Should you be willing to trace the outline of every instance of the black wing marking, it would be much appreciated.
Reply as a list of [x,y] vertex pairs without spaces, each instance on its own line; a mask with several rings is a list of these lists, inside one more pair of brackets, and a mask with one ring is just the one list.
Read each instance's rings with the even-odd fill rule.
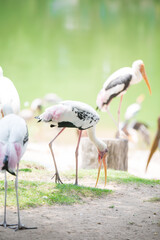
[[[93,126],[94,124],[95,123],[99,121],[99,118],[94,114],[88,111],[80,109],[76,107],[72,107],[72,110],[75,114],[78,119],[79,117],[80,122],[79,122],[78,126],[74,123],[70,121],[66,121],[58,122],[58,127],[77,128],[80,130],[84,130],[89,128]],[[50,126],[52,127],[56,126],[51,124]],[[84,121],[86,121],[86,124],[84,124]]]
[[111,100],[115,97],[117,96],[128,88],[131,80],[132,79],[132,75],[130,74],[126,74],[126,75],[118,77],[113,80],[109,83],[105,89],[106,91],[117,86],[118,85],[124,84],[124,86],[122,90],[116,93],[112,94],[109,98],[106,103],[102,104],[104,105],[108,105]]
[[88,120],[92,120],[90,121],[94,120],[92,121],[97,122],[99,119],[96,115],[92,113],[85,110],[80,109],[76,107],[74,107],[73,106],[72,111],[74,111],[76,115],[79,119],[83,121]]
[[28,129],[26,125],[26,134],[23,140],[23,146],[27,141],[28,143],[28,136],[29,138]]
[[80,127],[78,127],[71,122],[67,121],[69,122],[66,121],[62,121],[64,122],[59,122],[58,125],[58,127],[63,128],[63,127],[70,128],[78,128],[80,130],[85,130],[92,127],[92,125],[89,126],[85,128],[85,127],[78,126]]
[[126,74],[126,75],[118,77],[113,80],[109,83],[105,89],[105,90],[109,90],[109,89],[114,87],[118,85],[124,84],[124,89],[122,91],[126,90],[129,86],[130,82],[132,78],[132,75],[130,74]]

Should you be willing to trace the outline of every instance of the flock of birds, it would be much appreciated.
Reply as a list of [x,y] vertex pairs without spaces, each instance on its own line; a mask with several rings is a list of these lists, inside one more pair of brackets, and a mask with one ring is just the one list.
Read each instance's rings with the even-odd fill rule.
[[[25,152],[28,141],[28,131],[26,121],[22,118],[23,114],[19,115],[20,111],[20,99],[17,91],[11,80],[3,76],[3,71],[0,66],[0,111],[1,115],[0,126],[0,170],[5,171],[5,193],[4,216],[4,220],[1,226],[14,228],[16,230],[28,228],[21,224],[20,218],[18,196],[18,178],[19,162]],[[79,130],[79,136],[75,154],[76,162],[76,175],[75,184],[78,184],[78,154],[79,146],[82,135],[82,131],[86,130],[88,136],[97,148],[98,154],[98,171],[96,185],[97,186],[102,163],[103,163],[105,174],[105,185],[107,181],[107,169],[106,158],[108,151],[107,145],[96,136],[96,124],[99,122],[100,118],[97,112],[90,106],[88,104],[77,101],[62,101],[46,109],[43,113],[36,117],[39,122],[45,122],[50,124],[50,127],[56,127],[60,129],[57,135],[53,138],[49,144],[49,146],[52,156],[55,168],[55,182],[62,183],[58,170],[53,151],[52,145],[56,138],[63,132],[65,128],[75,128]],[[132,67],[128,67],[122,68],[115,72],[107,79],[97,97],[97,108],[103,111],[107,111],[110,115],[113,118],[108,109],[109,104],[113,98],[120,96],[120,104],[118,110],[118,121],[114,120],[119,132],[120,130],[120,110],[123,96],[131,85],[139,82],[144,79],[151,94],[151,89],[145,71],[143,60],[137,60],[132,65]],[[16,176],[15,183],[17,203],[18,220],[18,224],[11,225],[7,224],[6,217],[7,182],[7,177],[6,172]],[[153,154],[157,147],[157,141],[160,141],[160,117],[158,123],[158,131],[149,156],[146,168],[146,170]],[[32,116],[34,112],[34,107],[32,107]],[[38,102],[34,103],[37,107]]]

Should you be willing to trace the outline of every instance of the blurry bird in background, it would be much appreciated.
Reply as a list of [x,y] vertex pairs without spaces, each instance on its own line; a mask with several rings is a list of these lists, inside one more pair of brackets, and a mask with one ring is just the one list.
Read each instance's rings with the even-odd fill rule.
[[[146,83],[150,93],[151,95],[151,88],[146,75],[144,64],[142,60],[138,60],[133,62],[132,67],[125,67],[120,69],[115,72],[110,76],[109,77],[104,84],[102,90],[98,93],[96,104],[97,102],[97,108],[103,111],[107,111],[115,123],[119,131],[120,113],[122,100],[123,96],[126,92],[129,86],[138,83],[143,79],[144,79]],[[116,96],[120,96],[120,102],[118,110],[118,123],[115,121],[112,115],[109,111],[108,107],[110,103],[113,98],[118,97]]]
[[[5,191],[4,212],[4,220],[1,226],[6,227],[10,227],[16,230],[25,229],[35,229],[33,228],[28,228],[21,224],[20,215],[19,205],[18,194],[18,180],[19,162],[24,153],[25,152],[28,140],[28,131],[27,126],[24,120],[20,117],[14,114],[10,106],[11,105],[4,105],[2,111],[4,116],[0,121],[0,170],[5,172]],[[15,183],[16,194],[17,206],[18,220],[18,224],[7,224],[6,216],[6,212],[7,190],[7,176],[6,171],[10,173],[11,174],[16,176]]]
[[45,107],[50,106],[56,104],[57,104],[63,100],[56,94],[54,93],[47,93],[43,98],[44,105]]
[[158,148],[159,148],[160,151],[160,115],[157,120],[158,125],[157,127],[157,131],[154,139],[152,145],[149,156],[147,161],[146,170],[147,172],[148,166],[153,155]]
[[[136,120],[136,117],[142,108],[141,105],[144,100],[144,95],[142,94],[137,98],[136,102],[128,106],[125,113],[125,119],[124,121],[120,123],[120,131],[122,131],[125,133],[124,138],[125,138],[132,142],[137,143],[139,139],[139,137],[141,137],[143,142],[148,146],[150,143],[150,133],[148,129],[149,128],[148,124]],[[116,132],[116,137],[119,137],[119,131]]]
[[136,99],[136,103],[134,103],[128,106],[125,113],[125,121],[128,122],[133,119],[134,119],[136,115],[140,112],[141,108],[142,108],[141,105],[144,100],[144,98],[145,98],[143,94],[142,94]]
[[[13,113],[18,114],[19,114],[20,110],[20,101],[18,93],[12,81],[8,78],[4,76],[3,75],[3,71],[1,66],[0,69],[0,106],[7,105],[9,105],[12,109]],[[3,117],[2,114],[1,117]]]
[[33,119],[36,115],[40,115],[42,113],[43,109],[54,104],[56,104],[61,101],[61,99],[57,94],[53,93],[49,93],[44,96],[45,97],[39,98],[35,98],[31,103],[30,105],[28,101],[25,102],[25,108],[20,111],[20,116],[26,120],[27,122]]
[[26,108],[25,108],[21,110],[19,115],[26,121],[31,121],[29,120],[33,119],[36,114],[41,114],[43,109],[43,100],[41,98],[37,98],[32,101],[30,106],[29,107],[29,102],[25,102],[25,104],[24,105],[28,107]]

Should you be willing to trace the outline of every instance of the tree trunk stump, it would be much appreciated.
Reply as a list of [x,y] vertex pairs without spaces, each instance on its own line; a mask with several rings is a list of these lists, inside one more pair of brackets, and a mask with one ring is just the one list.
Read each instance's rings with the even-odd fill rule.
[[[115,169],[116,170],[120,170],[127,171],[128,169],[128,141],[123,139],[103,139],[103,141],[107,144],[108,150],[108,154],[106,158],[107,166],[109,168]],[[88,137],[85,137],[81,139],[81,147],[80,151],[82,163],[82,168],[88,169],[93,168],[97,168],[98,164],[98,154],[97,149],[93,143],[92,143]]]

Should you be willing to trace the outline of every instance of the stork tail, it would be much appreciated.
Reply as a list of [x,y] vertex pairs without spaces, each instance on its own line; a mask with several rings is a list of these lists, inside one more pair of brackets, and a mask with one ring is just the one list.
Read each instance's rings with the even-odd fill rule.
[[2,170],[6,170],[7,171],[11,174],[15,176],[16,176],[15,172],[9,169],[8,166],[8,157],[6,154],[4,159],[3,162],[4,166],[3,164]]

